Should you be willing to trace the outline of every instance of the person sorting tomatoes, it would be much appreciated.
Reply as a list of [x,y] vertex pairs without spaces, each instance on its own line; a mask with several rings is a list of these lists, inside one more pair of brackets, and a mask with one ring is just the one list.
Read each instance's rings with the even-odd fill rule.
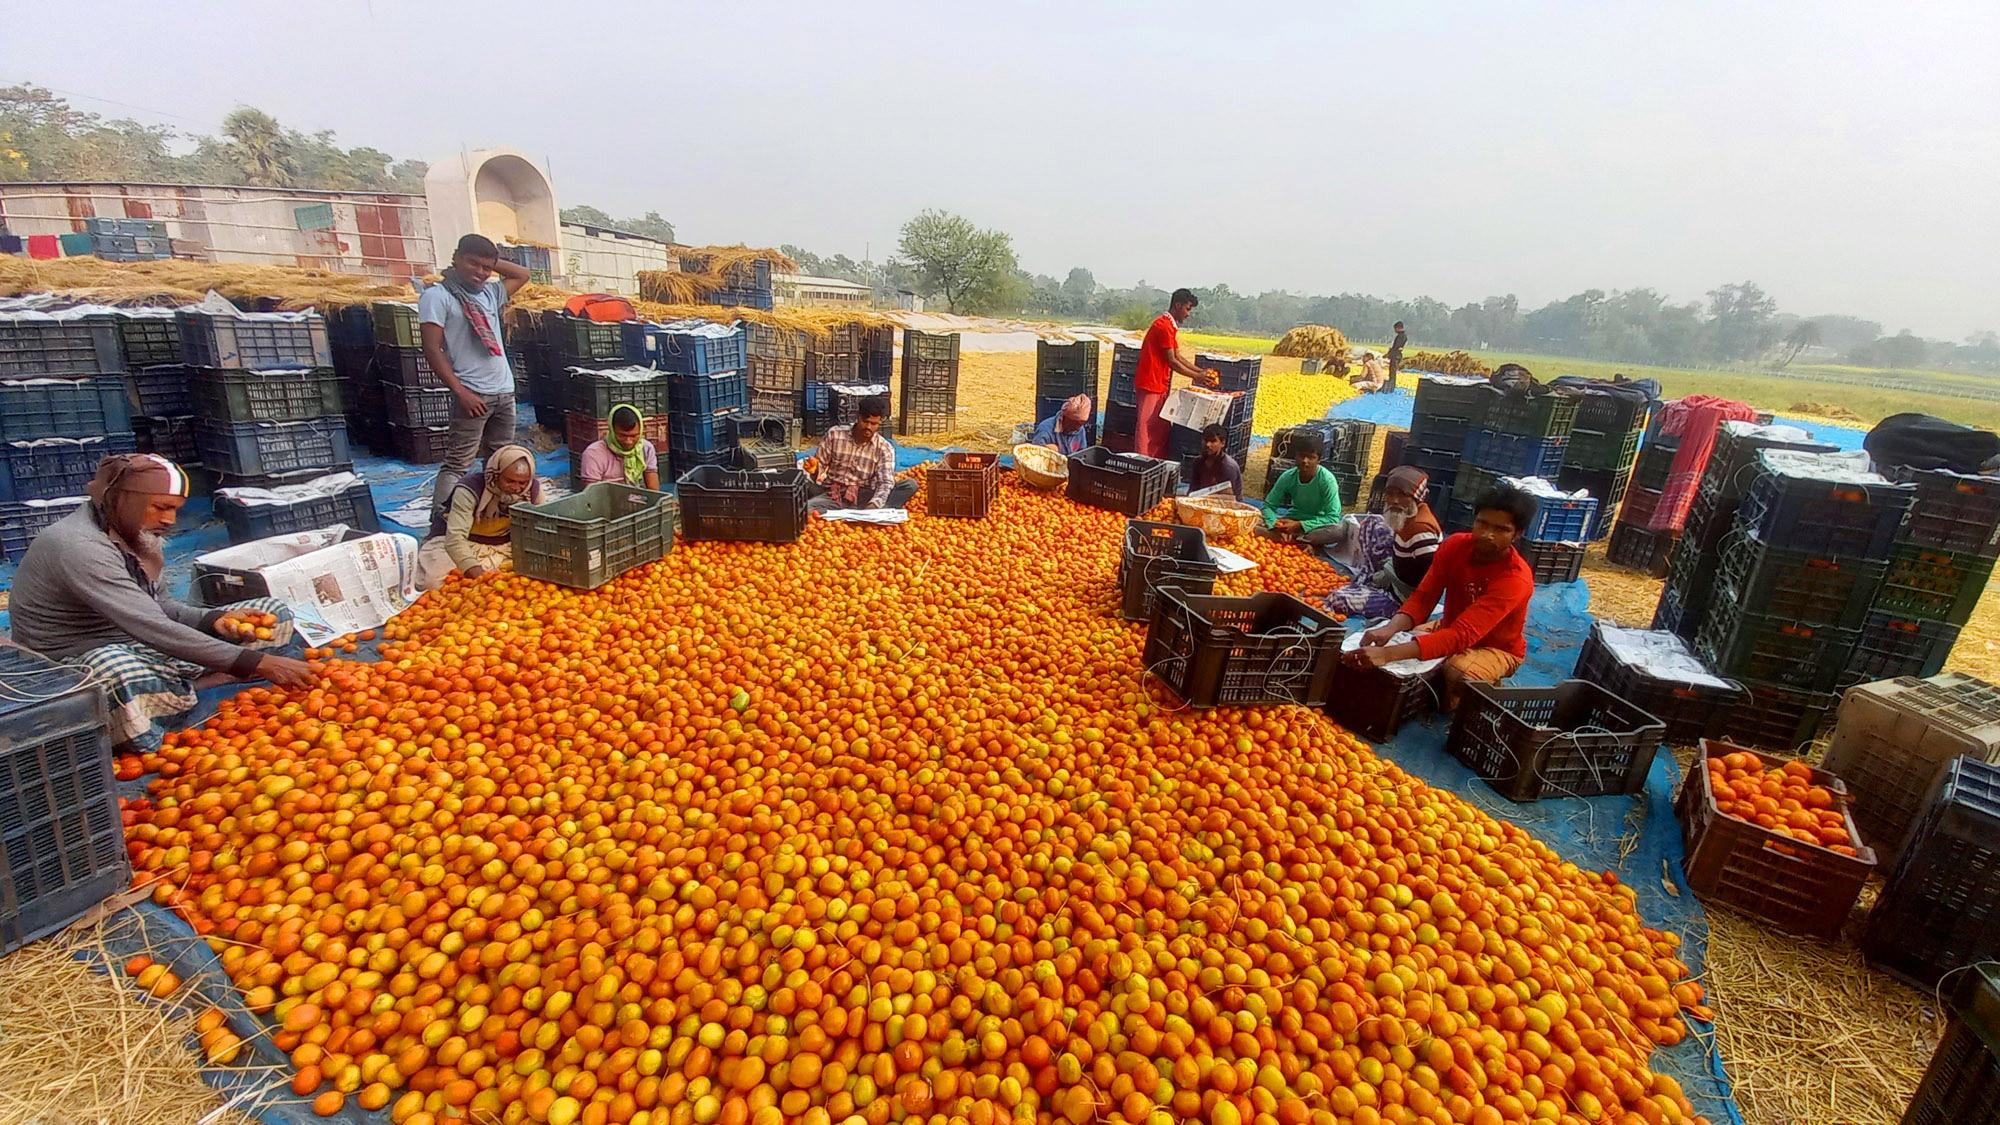
[[309,664],[277,653],[293,639],[293,615],[280,600],[256,599],[217,609],[193,607],[171,596],[161,584],[165,542],[189,493],[188,477],[175,463],[151,453],[105,457],[89,487],[87,501],[37,535],[19,567],[11,588],[10,631],[14,642],[47,658],[80,666],[109,691],[109,739],[120,752],[149,752],[196,707],[198,688],[230,679],[264,678],[283,688],[306,686],[316,678]]
[[832,427],[823,437],[815,453],[820,476],[808,493],[808,508],[818,512],[849,509],[906,507],[919,485],[913,480],[895,481],[895,446],[880,431],[888,412],[887,398],[868,398],[859,407],[857,420],[852,425]]
[[1143,338],[1134,378],[1137,396],[1135,452],[1157,458],[1167,457],[1171,425],[1161,415],[1171,388],[1171,374],[1179,373],[1204,386],[1215,386],[1219,380],[1217,373],[1197,368],[1181,356],[1178,349],[1178,329],[1200,303],[1190,289],[1180,288],[1172,294],[1168,311],[1155,319]]
[[1230,487],[1231,498],[1240,500],[1242,495],[1242,478],[1240,464],[1226,451],[1227,432],[1221,424],[1211,424],[1203,429],[1203,454],[1194,462],[1188,483],[1190,493],[1226,483]]
[[657,447],[643,436],[644,418],[636,407],[628,404],[619,404],[610,411],[605,435],[588,446],[580,457],[580,474],[583,485],[608,482],[621,483],[656,491],[660,488]]
[[1293,440],[1295,466],[1284,471],[1266,496],[1262,527],[1257,528],[1257,534],[1285,542],[1296,542],[1315,547],[1333,542],[1340,535],[1342,510],[1338,485],[1332,473],[1321,467],[1322,444],[1317,434],[1303,434]]
[[[1406,659],[1444,659],[1445,706],[1455,709],[1466,681],[1497,683],[1514,673],[1526,659],[1525,624],[1534,587],[1532,570],[1513,545],[1534,518],[1538,503],[1533,495],[1504,482],[1483,493],[1476,502],[1473,530],[1450,536],[1437,548],[1432,563],[1413,594],[1390,619],[1364,632],[1360,646],[1346,657],[1356,665],[1376,667]],[[1428,619],[1441,598],[1443,615],[1434,625]],[[1414,631],[1413,640],[1395,643],[1395,635]]]
[[1389,471],[1383,485],[1383,512],[1346,516],[1331,547],[1352,549],[1352,581],[1329,595],[1324,605],[1345,615],[1379,619],[1393,612],[1413,594],[1429,570],[1442,537],[1440,525],[1425,498],[1429,477],[1420,468],[1401,466]]
[[470,579],[511,563],[511,512],[517,505],[539,503],[542,498],[541,484],[536,474],[533,454],[524,446],[509,444],[493,451],[482,468],[457,479],[445,510],[434,517],[430,535],[419,550],[417,560],[417,584],[420,590],[436,589],[456,570]]
[[1087,446],[1089,437],[1087,426],[1092,414],[1092,401],[1088,395],[1079,394],[1066,400],[1056,414],[1040,421],[1030,436],[1030,444],[1049,447],[1065,457],[1079,452]]

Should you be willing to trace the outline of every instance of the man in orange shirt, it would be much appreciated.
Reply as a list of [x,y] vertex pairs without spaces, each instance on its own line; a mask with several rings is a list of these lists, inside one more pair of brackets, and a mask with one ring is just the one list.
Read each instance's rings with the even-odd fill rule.
[[1171,295],[1169,310],[1154,321],[1144,337],[1136,370],[1137,412],[1135,452],[1157,458],[1167,457],[1170,424],[1160,416],[1171,387],[1171,375],[1177,372],[1205,385],[1213,385],[1217,378],[1213,372],[1205,372],[1185,360],[1178,351],[1178,329],[1199,303],[1190,289],[1179,288]]

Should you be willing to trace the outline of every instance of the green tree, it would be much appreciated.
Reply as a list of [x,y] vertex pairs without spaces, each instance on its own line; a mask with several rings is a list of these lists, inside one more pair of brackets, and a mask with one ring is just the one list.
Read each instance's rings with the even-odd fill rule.
[[661,217],[657,211],[648,211],[643,217],[635,219],[615,220],[601,209],[588,205],[577,205],[561,209],[560,215],[561,221],[584,225],[617,230],[660,240],[671,244],[675,242],[675,233],[672,224]]
[[288,187],[297,185],[298,175],[299,146],[270,114],[250,107],[239,107],[224,118],[222,129],[227,154],[241,175],[241,183],[256,186]]
[[1780,368],[1788,367],[1805,348],[1820,345],[1822,338],[1822,330],[1820,324],[1813,320],[1802,320],[1786,334],[1781,344],[1781,357],[1778,364]]
[[1709,325],[1714,355],[1724,360],[1745,358],[1763,353],[1772,345],[1775,333],[1771,323],[1778,306],[1753,280],[1740,283],[1726,284],[1708,293],[1710,318]]
[[1012,311],[1025,298],[1028,285],[1016,276],[1016,260],[1010,237],[1002,231],[978,229],[969,219],[947,212],[926,209],[903,225],[898,250],[899,259],[915,272],[925,297],[942,296],[949,311]]

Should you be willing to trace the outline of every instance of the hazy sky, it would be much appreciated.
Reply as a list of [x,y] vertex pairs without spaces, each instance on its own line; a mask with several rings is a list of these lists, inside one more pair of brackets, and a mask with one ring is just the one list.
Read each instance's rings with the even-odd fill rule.
[[9,4],[0,79],[47,84],[95,111],[206,131],[239,102],[402,156],[434,159],[464,147],[511,145],[548,161],[562,203],[592,203],[620,216],[657,208],[689,242],[794,243],[822,253],[889,256],[901,221],[923,207],[945,207],[1011,233],[1024,268],[1057,276],[1083,264],[1102,282],[1434,296],[1451,304],[1511,291],[1531,306],[1590,287],[1652,286],[1687,300],[1726,280],[1757,279],[1792,313],[1848,312],[1946,339],[2000,324],[2000,3],[1167,4],[455,4],[101,4]]

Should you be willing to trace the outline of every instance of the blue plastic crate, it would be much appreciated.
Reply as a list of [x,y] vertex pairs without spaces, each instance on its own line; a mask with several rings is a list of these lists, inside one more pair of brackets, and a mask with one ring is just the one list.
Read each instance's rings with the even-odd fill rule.
[[657,324],[626,322],[622,328],[627,362],[649,365],[676,374],[711,374],[740,371],[746,367],[745,336],[742,329],[733,329],[726,334],[710,335],[676,330]]
[[369,485],[364,481],[357,480],[342,491],[329,495],[320,495],[279,504],[246,504],[220,494],[213,501],[214,514],[225,524],[230,544],[241,544],[272,536],[321,529],[338,523],[371,535],[382,530]]
[[24,557],[35,536],[45,527],[67,516],[88,499],[82,495],[52,500],[0,504],[0,559],[17,563]]
[[1461,460],[1465,464],[1487,469],[1506,476],[1537,476],[1553,480],[1559,475],[1567,445],[1567,439],[1555,438],[1537,439],[1485,430],[1475,430],[1467,435]]
[[137,453],[136,434],[128,432],[81,439],[55,438],[32,443],[12,442],[0,444],[0,502],[59,498],[83,495],[101,460],[110,454]]
[[327,316],[328,335],[331,345],[336,347],[373,349],[376,343],[374,321],[371,307],[366,304],[350,304],[333,309]]
[[306,421],[275,423],[227,423],[204,419],[197,425],[197,443],[205,468],[236,477],[269,477],[349,466],[353,463],[344,418],[322,418]]
[[733,447],[735,440],[735,419],[742,411],[730,411],[712,414],[695,415],[679,414],[671,416],[669,450],[708,453]]
[[1538,497],[1539,508],[1526,537],[1535,540],[1557,542],[1586,542],[1595,522],[1598,502],[1594,497],[1574,498]]
[[123,376],[110,375],[68,380],[0,381],[0,441],[26,441],[52,437],[80,438],[132,430],[130,406]]

